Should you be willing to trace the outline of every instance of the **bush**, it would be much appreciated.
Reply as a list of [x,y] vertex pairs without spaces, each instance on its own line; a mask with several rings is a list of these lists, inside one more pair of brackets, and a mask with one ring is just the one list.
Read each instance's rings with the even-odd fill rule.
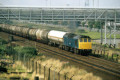
[[77,29],[77,33],[85,33],[85,30],[83,29]]
[[0,24],[5,24],[3,23],[8,24],[13,24],[13,22],[9,20],[4,19],[0,19]]
[[33,55],[37,55],[37,50],[35,48],[31,47],[23,47],[22,50],[22,52],[29,55],[29,54]]
[[16,53],[16,51],[15,51],[13,46],[7,46],[5,50],[5,51],[7,55],[12,55]]
[[1,38],[0,39],[0,54],[2,54],[3,56],[6,51],[6,49],[7,45],[5,44],[9,43]]
[[6,50],[6,45],[0,45],[0,54],[2,54],[3,55]]
[[80,23],[82,24],[82,28],[83,27],[85,26],[85,22]]
[[6,44],[9,43],[5,40],[1,38],[0,39],[0,44],[3,45],[1,44]]
[[88,27],[91,29],[94,27],[95,21],[90,20],[89,22],[88,20]]
[[31,47],[22,47],[18,46],[14,48],[15,51],[20,54],[24,55],[25,54],[29,56],[33,55],[37,55],[37,50],[35,48]]

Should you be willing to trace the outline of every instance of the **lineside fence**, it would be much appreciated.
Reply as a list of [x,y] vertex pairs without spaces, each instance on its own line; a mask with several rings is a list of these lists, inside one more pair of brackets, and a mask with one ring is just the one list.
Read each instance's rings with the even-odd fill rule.
[[100,45],[94,44],[93,45],[92,54],[91,55],[98,57],[102,57],[107,60],[109,60],[115,62],[120,63],[120,56],[119,52],[115,51],[113,51],[107,48]]
[[62,73],[62,69],[57,69],[59,68],[52,66],[54,65],[42,64],[41,64],[40,60],[36,60],[35,57],[29,58],[31,57],[26,56],[18,55],[13,56],[16,57],[15,60],[16,62],[17,60],[22,62],[25,67],[32,73],[35,74],[35,80],[73,80],[75,79],[71,79],[75,76],[73,75],[70,77],[67,76],[67,74],[71,74],[67,72],[64,74]]

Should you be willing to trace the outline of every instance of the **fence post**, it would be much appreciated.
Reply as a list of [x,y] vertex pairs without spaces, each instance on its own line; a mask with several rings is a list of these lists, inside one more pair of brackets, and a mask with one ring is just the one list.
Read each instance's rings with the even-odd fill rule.
[[55,80],[55,71],[57,68],[57,67],[54,69],[53,80]]
[[101,57],[102,55],[102,49],[101,51]]
[[29,57],[29,71],[31,71],[31,59]]
[[105,45],[104,47],[104,58],[105,56]]
[[30,70],[30,57],[28,60],[28,70]]
[[47,63],[44,67],[44,80],[45,80],[45,73],[46,69],[45,71]]
[[94,56],[96,52],[96,48],[94,51]]
[[102,57],[104,57],[104,51],[102,49],[101,54],[102,52]]
[[25,65],[25,55],[24,53],[23,61],[24,67]]
[[28,70],[28,59],[29,59],[27,55],[27,59],[26,66]]
[[74,75],[69,79],[72,80],[72,78]]
[[98,51],[98,56],[99,54],[99,49]]
[[60,80],[60,72],[63,70],[61,69],[58,73],[58,80]]
[[107,58],[108,60],[109,53],[107,53]]
[[49,71],[48,80],[50,80],[50,69],[52,66],[52,64],[50,68],[49,66]]
[[32,60],[32,72],[34,72],[34,60]]
[[37,60],[36,62],[36,75],[37,73]]
[[66,80],[68,72],[66,74],[65,72],[64,78],[65,76],[65,80]]
[[113,53],[112,56],[112,61],[114,61],[114,57],[113,59],[114,55]]
[[29,69],[31,72],[31,59],[29,57]]
[[41,74],[41,64],[39,64],[39,74]]
[[116,62],[118,62],[119,55],[117,54]]

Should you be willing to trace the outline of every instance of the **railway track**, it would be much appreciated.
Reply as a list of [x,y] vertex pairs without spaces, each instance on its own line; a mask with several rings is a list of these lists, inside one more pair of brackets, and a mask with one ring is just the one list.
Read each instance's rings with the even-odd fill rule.
[[[110,63],[105,63],[107,62],[108,62],[108,61],[101,59],[102,61],[98,60],[95,58],[91,58],[91,56],[89,57],[83,56],[79,56],[79,59],[77,56],[77,58],[72,56],[68,54],[62,54],[64,53],[60,51],[61,52],[56,51],[56,49],[50,49],[48,48],[50,47],[45,45],[44,47],[39,45],[42,45],[38,43],[37,45],[36,43],[36,47],[39,49],[52,54],[55,55],[60,56],[73,61],[77,63],[81,64],[81,63],[90,67],[104,71],[110,73],[119,77],[120,77],[120,65],[115,63],[115,66],[114,64],[113,66],[114,63],[108,64]],[[63,52],[67,53],[66,51]],[[103,60],[105,62],[102,62]]]
[[120,64],[112,62],[102,59],[91,56],[85,56],[77,55],[77,57],[74,53],[74,55],[70,52],[69,52],[62,50],[61,50],[57,48],[53,47],[40,43],[33,41],[30,40],[29,42],[27,39],[13,35],[17,38],[22,40],[26,40],[25,41],[19,42],[19,45],[28,45],[28,44],[32,46],[36,43],[36,48],[39,50],[41,50],[45,52],[49,53],[49,55],[56,55],[72,61],[76,63],[83,64],[89,67],[91,67],[98,70],[103,71],[118,77],[120,78]]
[[[120,64],[112,62],[106,60],[108,60],[100,59],[100,58],[97,58],[92,56],[88,56],[86,57],[86,56],[77,55],[77,56],[75,54],[72,54],[71,52],[67,52],[68,51],[60,50],[60,49],[54,47],[54,49],[53,48],[49,49],[51,47],[47,45],[43,45],[44,44],[38,43],[36,45],[37,46],[38,50],[41,46],[38,45],[42,45],[42,48],[43,48],[43,46],[44,46],[45,49],[48,49],[53,51],[55,52],[63,55],[67,55],[71,57],[76,58],[76,59],[80,59],[85,61],[85,60],[90,60],[90,62],[89,63],[94,63],[94,64],[98,64],[99,65],[99,64],[102,64],[105,65],[107,67],[109,66],[110,68],[118,70],[120,72]],[[60,52],[56,52],[60,50]],[[64,53],[67,53],[67,54],[64,54]],[[34,44],[31,44],[34,45]],[[56,50],[58,50],[56,51]],[[96,63],[96,62],[98,62]],[[28,43],[27,43],[28,44]],[[73,56],[74,55],[74,56]]]

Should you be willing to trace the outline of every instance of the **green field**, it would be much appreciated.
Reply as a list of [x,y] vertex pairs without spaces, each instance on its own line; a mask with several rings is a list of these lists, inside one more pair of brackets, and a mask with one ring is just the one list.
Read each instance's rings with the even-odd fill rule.
[[[93,39],[100,39],[101,35],[101,33],[99,32],[93,32],[87,31],[82,33],[77,31],[76,34],[82,35],[86,35],[91,37]],[[120,38],[120,34],[116,34],[116,38]],[[114,34],[110,35],[113,37],[111,38],[114,38]],[[103,33],[103,39],[104,37],[104,31]],[[109,38],[108,34],[107,37],[108,38]]]

